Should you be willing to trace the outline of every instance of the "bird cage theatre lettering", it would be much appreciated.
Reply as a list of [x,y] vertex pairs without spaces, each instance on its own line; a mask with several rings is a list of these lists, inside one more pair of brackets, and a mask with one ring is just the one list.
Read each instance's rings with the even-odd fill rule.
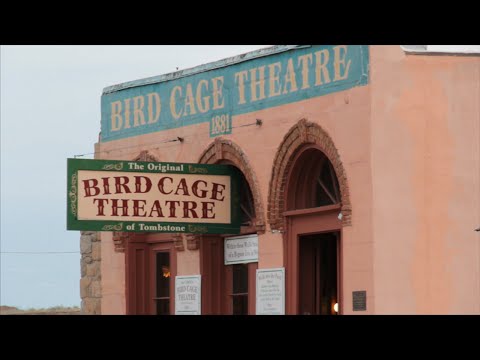
[[365,46],[341,46],[310,47],[300,48],[293,52],[282,52],[273,57],[263,57],[246,62],[241,62],[227,66],[229,62],[225,61],[216,69],[205,66],[198,69],[181,71],[163,77],[164,81],[148,81],[127,83],[107,89],[102,97],[102,141],[108,141],[205,122],[209,123],[211,137],[231,133],[234,116],[240,114],[293,102],[366,84],[367,80],[368,51]]
[[69,186],[70,190],[68,212],[68,228],[78,230],[110,230],[170,232],[239,233],[237,175],[234,167],[224,165],[172,164],[113,161],[68,159]]

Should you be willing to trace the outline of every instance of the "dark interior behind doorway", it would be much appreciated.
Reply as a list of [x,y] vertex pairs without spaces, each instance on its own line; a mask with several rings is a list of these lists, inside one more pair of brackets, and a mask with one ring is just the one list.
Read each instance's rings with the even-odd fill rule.
[[311,235],[300,236],[300,247],[299,279],[300,289],[299,314],[306,315],[336,315],[335,307],[338,297],[338,255],[337,251],[338,247],[337,233],[323,233]]

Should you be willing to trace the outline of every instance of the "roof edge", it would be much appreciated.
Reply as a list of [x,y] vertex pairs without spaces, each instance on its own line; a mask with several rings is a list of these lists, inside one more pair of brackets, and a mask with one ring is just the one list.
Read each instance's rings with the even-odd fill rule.
[[400,45],[403,51],[407,53],[414,54],[446,54],[469,55],[475,55],[480,54],[480,45]]
[[309,47],[312,45],[277,45],[269,47],[256,50],[231,57],[185,69],[161,75],[130,81],[106,87],[103,90],[102,95],[108,94],[130,88],[164,82],[173,80],[224,67],[254,59],[267,56],[274,54],[288,51],[294,49]]

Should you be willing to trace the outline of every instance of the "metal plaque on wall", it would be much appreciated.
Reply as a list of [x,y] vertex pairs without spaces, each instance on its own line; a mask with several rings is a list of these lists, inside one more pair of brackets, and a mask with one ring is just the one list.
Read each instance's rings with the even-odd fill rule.
[[354,291],[352,292],[353,302],[352,300],[353,306],[353,311],[366,311],[366,291]]

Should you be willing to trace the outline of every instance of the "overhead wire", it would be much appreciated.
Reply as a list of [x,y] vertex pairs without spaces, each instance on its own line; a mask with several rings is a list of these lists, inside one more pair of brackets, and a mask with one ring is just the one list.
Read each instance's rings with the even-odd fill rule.
[[1,251],[0,254],[71,254],[73,253],[78,254],[81,252],[77,251],[42,251],[44,252],[38,251],[39,252],[31,251]]
[[[208,134],[210,134],[210,131],[206,132],[195,133],[190,135],[181,136],[183,137],[177,136],[176,138],[168,139],[161,141],[150,142],[137,145],[133,145],[115,148],[111,149],[87,153],[74,155],[74,158],[84,157],[84,156],[101,154],[102,153],[109,153],[128,149],[133,148],[140,148],[144,149],[148,148],[149,150],[156,149],[160,149],[161,145],[168,144],[176,142],[184,142],[186,138],[196,137]],[[238,128],[254,126],[254,125],[259,126],[263,123],[261,119],[256,119],[255,123],[246,124],[235,126],[230,127],[230,129],[234,129]],[[136,152],[123,153],[124,155],[134,153]],[[228,133],[224,135],[229,135]]]

